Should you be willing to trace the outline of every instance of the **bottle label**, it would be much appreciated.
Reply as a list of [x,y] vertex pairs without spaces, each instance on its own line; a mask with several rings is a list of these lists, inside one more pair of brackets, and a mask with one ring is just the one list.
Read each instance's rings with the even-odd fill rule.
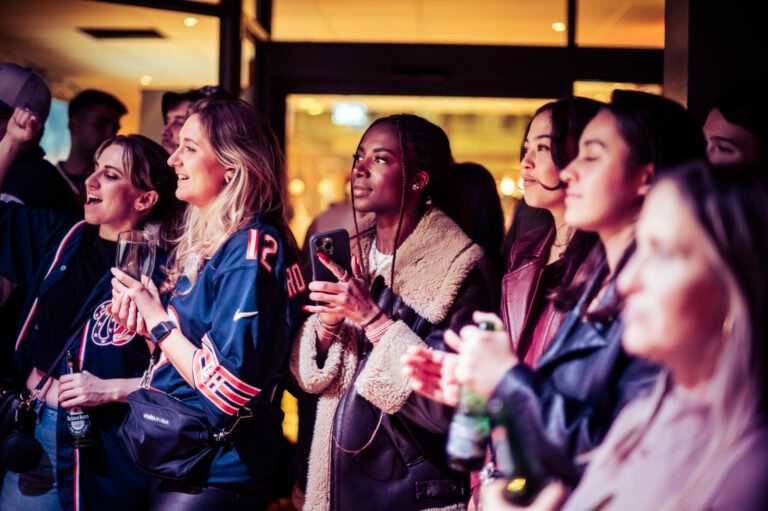
[[73,437],[83,437],[89,434],[90,428],[90,417],[88,413],[83,413],[81,409],[77,408],[73,408],[67,415],[67,422],[70,433]]
[[460,459],[483,459],[485,452],[485,447],[490,431],[490,427],[488,418],[483,416],[472,416],[456,414],[454,417],[450,427],[447,445],[447,451],[450,456]]

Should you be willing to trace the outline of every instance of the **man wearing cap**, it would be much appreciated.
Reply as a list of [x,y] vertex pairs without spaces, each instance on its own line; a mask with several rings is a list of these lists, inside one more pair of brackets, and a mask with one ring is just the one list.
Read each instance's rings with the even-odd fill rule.
[[[37,136],[23,147],[13,160],[0,193],[0,200],[22,203],[32,207],[49,208],[82,216],[82,210],[77,204],[67,184],[61,177],[53,165],[44,159],[44,152],[39,145],[42,134],[42,130]],[[51,95],[47,86],[41,78],[31,70],[11,63],[0,63],[0,138],[5,134],[7,123],[16,107],[26,108],[36,114],[40,122],[44,123],[49,113],[51,102]]]
[[170,91],[163,94],[161,103],[164,125],[161,135],[161,144],[169,154],[173,153],[179,146],[179,132],[188,116],[188,110],[191,104],[203,98],[228,94],[217,86],[204,86],[204,87],[187,91],[183,93],[178,93]]

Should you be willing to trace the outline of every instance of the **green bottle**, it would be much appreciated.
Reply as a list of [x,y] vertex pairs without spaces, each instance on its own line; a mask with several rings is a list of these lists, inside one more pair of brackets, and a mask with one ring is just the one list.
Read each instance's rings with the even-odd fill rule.
[[[88,411],[83,407],[76,406],[67,409],[67,425],[71,439],[71,443],[74,448],[79,448],[88,447],[93,445],[93,437],[91,429],[91,420]],[[68,350],[66,354],[66,370],[68,374],[73,374],[79,372],[77,360],[71,350]]]
[[[487,399],[463,385],[460,390],[459,401],[450,426],[446,448],[449,464],[452,469],[462,472],[468,472],[481,469],[484,464],[486,449],[490,435],[490,421],[486,412]],[[495,324],[488,322],[482,322],[477,326],[483,330],[495,330]]]
[[503,493],[506,501],[517,506],[527,506],[531,504],[549,481],[549,477],[539,461],[526,446],[516,419],[500,399],[494,398],[487,404],[493,425],[492,440],[495,457],[496,467],[506,480],[506,485]]

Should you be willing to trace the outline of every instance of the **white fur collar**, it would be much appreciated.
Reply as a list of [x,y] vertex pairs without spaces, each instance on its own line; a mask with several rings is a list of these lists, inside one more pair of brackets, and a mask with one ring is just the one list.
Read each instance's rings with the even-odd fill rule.
[[[438,324],[445,319],[461,286],[469,273],[483,256],[483,250],[470,239],[453,220],[437,208],[430,208],[425,213],[412,233],[408,236],[397,250],[394,287],[390,282],[389,264],[382,273],[386,283],[410,307],[421,316],[433,324]],[[363,218],[360,224],[360,240],[363,256],[367,259],[375,231],[375,222],[372,214]],[[356,237],[352,237],[351,248],[353,254],[358,254]]]

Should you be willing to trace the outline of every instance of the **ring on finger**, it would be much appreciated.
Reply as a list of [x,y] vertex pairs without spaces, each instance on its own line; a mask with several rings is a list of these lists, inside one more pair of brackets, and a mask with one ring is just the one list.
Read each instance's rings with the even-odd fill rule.
[[346,283],[349,279],[349,273],[346,269],[340,278],[339,276],[339,282]]

